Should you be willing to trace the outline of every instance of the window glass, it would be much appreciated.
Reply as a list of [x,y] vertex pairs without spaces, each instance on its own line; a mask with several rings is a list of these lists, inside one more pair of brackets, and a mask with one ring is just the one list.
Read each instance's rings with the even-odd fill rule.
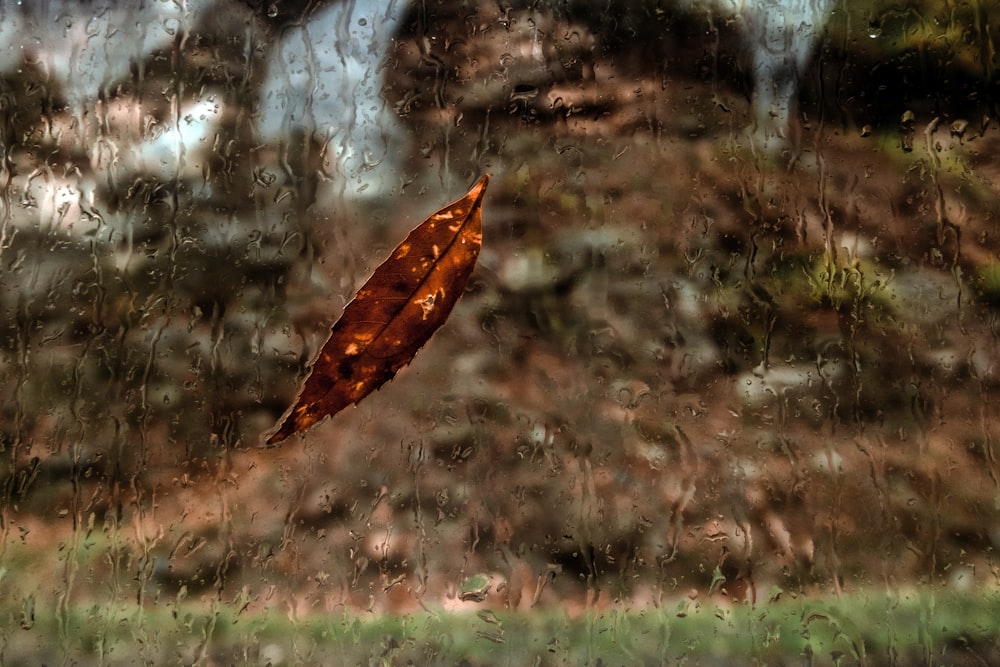
[[[982,2],[783,0],[244,0],[0,2],[0,619],[0,656],[13,663],[120,664],[652,664],[657,663],[998,664],[1000,507],[998,182],[997,51],[1000,7]],[[337,320],[357,291],[417,226],[487,175],[481,253],[450,317],[393,379],[358,403],[279,443],[265,442],[295,402]],[[357,368],[335,363],[324,386],[341,387]],[[392,275],[379,283],[379,298],[399,300]],[[387,337],[375,358],[397,354]]]

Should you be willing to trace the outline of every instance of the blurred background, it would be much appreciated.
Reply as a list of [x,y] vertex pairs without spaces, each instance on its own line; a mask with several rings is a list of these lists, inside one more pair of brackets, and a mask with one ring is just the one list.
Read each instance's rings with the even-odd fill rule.
[[[706,634],[680,643],[684,622],[701,613],[709,632],[742,637],[742,655],[778,663],[812,656],[811,611],[780,612],[798,624],[797,645],[778,642],[771,611],[790,601],[842,604],[825,660],[873,663],[1000,663],[994,618],[951,615],[997,599],[1000,504],[998,334],[1000,330],[998,60],[1000,6],[982,2],[684,1],[259,0],[0,3],[0,550],[0,653],[11,662],[273,664],[286,662],[456,664],[464,649],[430,626],[410,644],[367,639],[356,622],[468,613],[473,639],[499,649],[505,612],[533,618],[642,619],[655,647],[625,652],[622,664],[713,654]],[[260,438],[287,409],[344,304],[410,229],[464,191],[489,172],[480,263],[451,318],[398,377],[359,405],[274,449]],[[589,644],[558,624],[511,663],[599,664],[599,650],[579,655],[550,647]],[[279,620],[295,630],[317,618],[338,619],[340,631],[270,634]],[[875,602],[895,610],[868,627],[848,619]],[[352,651],[336,659],[321,649],[342,630]],[[752,609],[743,626],[730,615]]]

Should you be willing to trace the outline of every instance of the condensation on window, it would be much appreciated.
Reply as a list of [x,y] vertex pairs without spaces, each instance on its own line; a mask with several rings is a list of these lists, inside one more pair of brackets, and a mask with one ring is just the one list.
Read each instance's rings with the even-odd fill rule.
[[[0,2],[0,661],[22,664],[726,664],[1000,664],[995,618],[1000,610],[1000,433],[994,411],[1000,399],[1000,188],[997,49],[1000,8],[988,3],[797,0],[240,0]],[[394,379],[359,403],[272,447],[264,441],[294,402],[335,322],[361,285],[416,225],[466,191],[488,173],[479,263],[449,319]]]

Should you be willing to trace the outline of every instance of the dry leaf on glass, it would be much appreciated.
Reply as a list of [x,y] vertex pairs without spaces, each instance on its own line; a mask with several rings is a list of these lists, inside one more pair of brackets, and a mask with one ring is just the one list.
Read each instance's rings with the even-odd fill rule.
[[318,355],[296,401],[267,440],[267,444],[275,444],[358,402],[390,380],[407,364],[447,318],[464,289],[477,261],[482,242],[481,206],[489,178],[485,174],[467,195],[433,214],[411,232],[376,270],[347,306]]

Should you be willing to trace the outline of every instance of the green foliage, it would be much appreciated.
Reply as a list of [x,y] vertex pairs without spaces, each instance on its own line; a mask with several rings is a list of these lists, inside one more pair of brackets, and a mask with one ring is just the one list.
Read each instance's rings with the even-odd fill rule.
[[[72,610],[63,628],[58,628],[48,610],[36,609],[34,624],[22,630],[15,622],[2,636],[6,661],[58,660],[59,651],[52,639],[61,635],[65,655],[85,664],[99,660],[110,665],[204,661],[214,664],[374,664],[471,665],[532,664],[546,665],[643,664],[680,661],[702,664],[734,661],[746,664],[798,664],[804,660],[825,664],[883,664],[975,661],[993,663],[1000,655],[993,621],[1000,609],[996,593],[956,596],[944,593],[869,593],[818,601],[781,598],[756,605],[729,607],[689,600],[676,608],[662,607],[639,612],[626,610],[588,611],[572,615],[554,610],[515,613],[499,611],[423,612],[401,615],[369,615],[343,610],[296,619],[279,610],[238,612],[238,604],[211,606],[196,612],[165,608],[139,613],[99,607]],[[0,615],[14,621],[21,610],[7,607]]]

